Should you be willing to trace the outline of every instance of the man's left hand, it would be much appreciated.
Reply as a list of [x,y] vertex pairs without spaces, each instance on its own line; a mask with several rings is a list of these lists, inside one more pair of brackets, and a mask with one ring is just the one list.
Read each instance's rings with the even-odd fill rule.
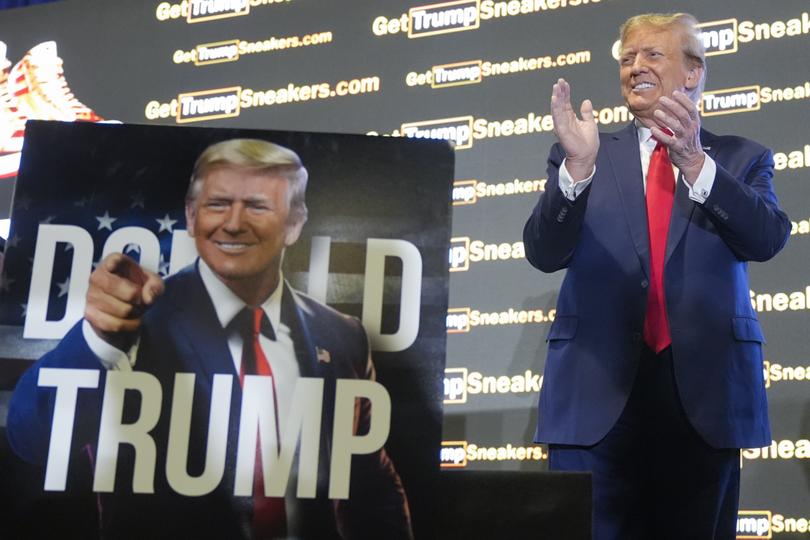
[[[651,128],[653,137],[668,147],[671,161],[681,172],[687,182],[691,185],[696,181],[705,161],[705,157],[700,140],[700,117],[695,103],[685,94],[679,91],[674,91],[671,99],[663,95],[659,100],[660,108],[654,112],[655,119],[659,125]],[[671,134],[667,133],[664,128],[671,130]]]

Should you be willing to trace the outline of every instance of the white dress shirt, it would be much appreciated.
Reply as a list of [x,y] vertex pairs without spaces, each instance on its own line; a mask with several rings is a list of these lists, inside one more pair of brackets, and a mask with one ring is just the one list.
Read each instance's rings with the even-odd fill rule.
[[[683,179],[684,184],[688,187],[690,199],[698,203],[704,203],[711,193],[716,172],[716,164],[711,157],[705,154],[705,160],[702,168],[695,183],[691,186]],[[573,181],[566,167],[564,159],[559,172],[558,186],[566,198],[573,202],[590,183],[596,173],[596,166],[589,176],[581,180]],[[650,129],[636,123],[643,177],[644,190],[646,194],[646,179],[652,153],[655,148],[657,141],[652,137]],[[673,169],[676,182],[680,175],[678,168],[673,165]]]

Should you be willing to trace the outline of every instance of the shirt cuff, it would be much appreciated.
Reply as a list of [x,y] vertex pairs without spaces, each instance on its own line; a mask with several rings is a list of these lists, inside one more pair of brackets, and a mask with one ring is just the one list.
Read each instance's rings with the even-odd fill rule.
[[135,356],[138,346],[138,341],[132,346],[128,352],[122,351],[108,343],[98,336],[90,324],[87,320],[82,320],[82,330],[83,336],[89,348],[106,369],[114,371],[132,371],[135,361]]
[[716,162],[706,154],[702,169],[692,187],[684,180],[689,190],[689,196],[691,200],[701,204],[705,203],[711,192],[716,174]]
[[566,168],[566,159],[564,159],[561,165],[558,176],[558,185],[563,194],[568,200],[573,202],[585,189],[589,185],[595,174],[595,165],[589,176],[581,180],[574,182]]

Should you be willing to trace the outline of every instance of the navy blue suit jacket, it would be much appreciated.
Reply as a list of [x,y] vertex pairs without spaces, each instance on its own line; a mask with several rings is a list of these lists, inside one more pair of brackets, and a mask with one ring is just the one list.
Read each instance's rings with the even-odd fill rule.
[[[152,433],[158,448],[154,495],[134,495],[131,488],[133,458],[126,445],[120,450],[115,493],[102,496],[101,515],[103,535],[116,538],[249,538],[252,498],[233,496],[233,472],[235,468],[241,389],[227,343],[226,331],[220,326],[214,307],[196,268],[192,265],[167,280],[165,293],[144,317],[135,369],[155,374],[164,389],[160,420]],[[372,379],[374,375],[366,334],[359,322],[285,286],[282,303],[282,319],[291,329],[301,376],[324,378],[324,389],[317,494],[316,499],[298,499],[296,524],[301,538],[411,538],[408,508],[401,482],[385,450],[353,457],[349,501],[332,501],[327,498],[336,379]],[[214,374],[233,374],[232,397],[225,474],[218,488],[206,496],[189,497],[176,494],[169,486],[164,473],[172,393],[175,373],[196,373],[188,465],[189,474],[200,474],[205,466],[207,429]],[[46,462],[55,391],[36,386],[40,367],[95,369],[105,371],[87,346],[79,323],[67,334],[58,347],[37,361],[20,379],[11,401],[6,429],[12,446],[19,456],[33,463]],[[86,459],[86,447],[94,448],[98,433],[101,398],[104,388],[104,376],[98,390],[81,390],[73,439],[74,453]],[[371,412],[365,399],[355,412],[356,432],[366,432]],[[124,416],[137,417],[139,408],[137,400],[126,403]],[[329,360],[319,359],[315,347],[329,352]]]
[[[549,347],[539,405],[537,442],[591,446],[603,438],[618,419],[630,394],[639,361],[649,275],[649,242],[638,140],[634,124],[616,133],[601,135],[594,179],[574,203],[565,198],[558,186],[558,172],[565,154],[557,143],[549,155],[547,188],[523,228],[527,260],[546,273],[568,268],[559,294],[556,316],[548,336]],[[747,262],[769,260],[784,246],[790,231],[790,221],[780,209],[772,187],[773,153],[755,142],[737,136],[716,136],[704,130],[700,133],[705,152],[718,164],[711,196],[701,205],[691,200],[682,179],[678,179],[666,250],[664,282],[675,375],[680,398],[690,423],[707,443],[716,448],[760,447],[771,443],[764,384],[761,346],[764,339],[749,297]]]

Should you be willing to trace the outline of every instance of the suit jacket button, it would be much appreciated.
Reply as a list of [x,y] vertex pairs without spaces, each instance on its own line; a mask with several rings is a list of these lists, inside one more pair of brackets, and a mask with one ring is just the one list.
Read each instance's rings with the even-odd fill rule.
[[643,279],[641,282],[641,287],[643,288],[647,288],[649,285],[649,283],[647,279]]

